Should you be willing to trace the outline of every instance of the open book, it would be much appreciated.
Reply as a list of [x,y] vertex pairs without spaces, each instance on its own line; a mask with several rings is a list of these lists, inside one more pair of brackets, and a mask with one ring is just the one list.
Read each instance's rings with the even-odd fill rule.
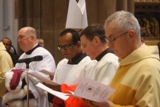
[[111,95],[114,91],[115,90],[110,87],[102,84],[98,82],[87,78],[83,78],[82,80],[77,87],[75,91],[76,92],[70,92],[73,94],[68,94],[55,91],[51,89],[40,83],[39,82],[36,86],[44,90],[45,90],[51,94],[60,98],[64,100],[65,100],[70,96],[72,96],[86,99],[98,102],[105,102]]

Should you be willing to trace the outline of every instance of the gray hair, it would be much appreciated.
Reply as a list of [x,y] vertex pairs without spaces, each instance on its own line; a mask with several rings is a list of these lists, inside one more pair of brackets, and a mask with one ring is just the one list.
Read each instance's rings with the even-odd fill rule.
[[132,13],[125,11],[121,10],[123,11],[118,11],[113,14],[107,18],[105,22],[104,27],[105,28],[112,22],[114,22],[115,26],[115,30],[122,31],[120,32],[125,32],[129,30],[134,30],[134,31],[139,38],[140,38],[140,26],[138,21]]

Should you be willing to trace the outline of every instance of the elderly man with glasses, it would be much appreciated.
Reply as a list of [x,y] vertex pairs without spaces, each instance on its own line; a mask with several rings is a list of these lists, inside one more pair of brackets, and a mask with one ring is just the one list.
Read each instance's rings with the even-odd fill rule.
[[115,90],[111,97],[110,97],[108,101],[101,103],[84,100],[87,104],[93,107],[160,107],[160,83],[159,79],[160,75],[160,64],[158,52],[158,47],[156,46],[149,46],[145,45],[141,42],[140,27],[138,21],[132,13],[124,11],[118,11],[113,14],[106,19],[105,24],[105,32],[109,42],[109,46],[113,49],[114,52],[119,58],[120,65],[115,75],[110,84],[111,87]]

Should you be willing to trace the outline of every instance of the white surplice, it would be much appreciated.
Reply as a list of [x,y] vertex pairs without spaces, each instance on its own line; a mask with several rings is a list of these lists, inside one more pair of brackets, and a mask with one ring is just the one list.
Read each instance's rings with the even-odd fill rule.
[[95,80],[105,85],[109,85],[109,84],[114,76],[116,72],[119,65],[118,58],[115,54],[111,53],[108,53],[104,55],[101,60],[97,62],[97,64],[94,69],[95,77],[94,75],[94,80]]
[[89,76],[88,69],[90,68],[90,67],[95,65],[96,63],[96,61],[91,60],[89,56],[84,57],[78,64],[68,64],[68,59],[65,59],[65,58],[58,63],[57,68],[55,72],[54,78],[53,81],[58,83],[60,84],[64,83],[68,85],[72,85],[77,84],[80,82],[83,77],[90,77],[91,74],[92,76],[92,74],[91,72]]
[[[29,64],[29,69],[35,71],[35,73],[37,72],[46,78],[50,79],[49,75],[39,72],[39,71],[44,70],[48,71],[49,72],[54,72],[56,68],[55,61],[53,57],[49,52],[49,51],[42,47],[39,47],[37,48],[30,54],[23,53],[20,57],[19,59],[21,59],[33,57],[39,55],[41,55],[43,58],[43,60],[39,61],[34,61]],[[38,104],[38,106],[36,107],[49,107],[48,104],[48,98],[46,96],[46,92],[35,86],[38,82],[40,82],[39,80],[31,76],[29,76],[30,80],[33,80],[31,81],[33,82],[29,81],[29,89],[32,93],[36,99]],[[15,69],[24,69],[26,68],[26,64],[24,63],[18,63],[15,65]],[[26,80],[28,79],[26,78],[25,78]]]

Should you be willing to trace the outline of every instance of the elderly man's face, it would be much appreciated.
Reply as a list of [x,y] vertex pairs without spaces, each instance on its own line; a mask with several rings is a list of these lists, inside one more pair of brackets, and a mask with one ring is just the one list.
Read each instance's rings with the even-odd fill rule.
[[33,36],[28,33],[26,33],[25,29],[23,29],[19,31],[18,34],[18,42],[21,49],[25,52],[27,52],[31,50],[33,46],[32,47],[33,44],[32,43],[33,39],[32,38]]
[[129,45],[127,38],[128,40],[128,31],[122,32],[117,31],[115,28],[115,25],[112,21],[106,28],[105,30],[107,39],[108,39],[110,48],[112,48],[114,52],[118,57],[122,59],[126,57],[127,56],[129,51],[130,51],[129,47],[130,43]]

